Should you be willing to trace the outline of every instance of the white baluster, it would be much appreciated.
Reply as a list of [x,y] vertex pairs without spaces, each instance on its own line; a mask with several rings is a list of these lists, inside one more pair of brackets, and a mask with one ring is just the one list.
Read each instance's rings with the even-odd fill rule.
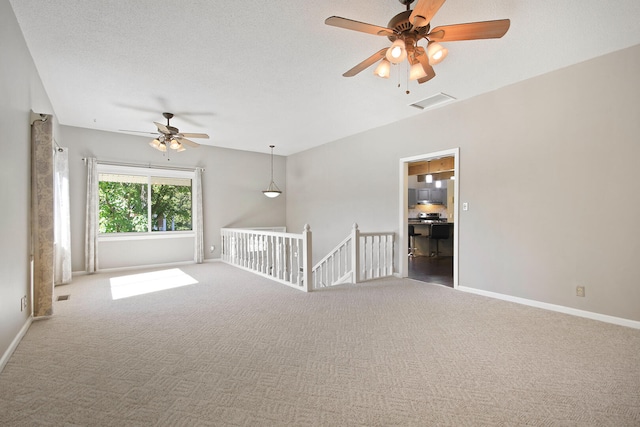
[[303,252],[303,271],[304,291],[311,291],[311,284],[312,286],[311,277],[313,265],[312,262],[312,233],[308,224],[305,224],[302,234]]
[[360,243],[360,239],[358,227],[357,223],[354,223],[352,228],[351,243],[351,257],[353,277],[353,282],[357,284],[360,280]]
[[375,253],[376,259],[376,277],[381,277],[381,259],[380,255],[381,249],[381,236],[376,236],[375,238],[377,241]]
[[246,233],[245,231],[243,240],[244,252],[244,257],[243,255],[244,261],[243,265],[244,267],[248,267],[250,266],[249,262],[250,254],[250,247],[249,243],[250,235],[247,231]]
[[367,237],[367,242],[366,246],[368,247],[367,252],[367,270],[368,270],[367,274],[369,279],[373,278],[373,239],[372,235]]
[[261,273],[264,273],[263,269],[264,263],[264,258],[263,260],[264,255],[263,248],[263,240],[265,236],[261,235],[258,235],[257,238],[258,243],[257,252],[257,271]]
[[275,236],[270,236],[270,246],[269,253],[270,257],[269,264],[269,273],[270,275],[275,277],[276,266],[275,265],[276,259],[276,255],[275,251],[276,247]]
[[304,285],[303,284],[303,278],[304,266],[303,261],[302,246],[303,242],[302,239],[297,239],[297,284],[300,286]]

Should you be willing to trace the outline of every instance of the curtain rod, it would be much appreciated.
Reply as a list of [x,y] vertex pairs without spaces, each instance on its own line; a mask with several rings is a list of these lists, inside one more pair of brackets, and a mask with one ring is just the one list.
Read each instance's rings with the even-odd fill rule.
[[[97,162],[98,164],[119,166],[142,167],[147,168],[184,171],[190,171],[192,172],[196,170],[196,168],[177,167],[169,166],[153,165],[150,163],[146,164],[124,163],[120,162],[116,162],[102,161],[98,160]],[[87,158],[82,158],[82,160],[86,166]],[[204,172],[206,170],[203,168],[200,169]]]

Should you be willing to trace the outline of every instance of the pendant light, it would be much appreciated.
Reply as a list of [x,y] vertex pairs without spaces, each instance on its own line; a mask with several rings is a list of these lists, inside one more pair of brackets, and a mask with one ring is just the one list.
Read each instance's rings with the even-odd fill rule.
[[270,198],[274,198],[279,196],[282,192],[277,186],[274,181],[273,178],[273,151],[274,145],[270,145],[271,153],[271,180],[269,185],[267,189],[263,191],[264,195]]

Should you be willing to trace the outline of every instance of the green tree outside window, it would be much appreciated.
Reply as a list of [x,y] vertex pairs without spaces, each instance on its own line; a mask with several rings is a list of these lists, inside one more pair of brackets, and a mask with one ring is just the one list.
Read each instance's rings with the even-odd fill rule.
[[[152,177],[127,175],[99,174],[99,233],[108,233],[141,232],[158,231],[181,231],[192,230],[192,196],[191,179],[184,178]],[[149,218],[149,190],[151,195],[151,218]]]

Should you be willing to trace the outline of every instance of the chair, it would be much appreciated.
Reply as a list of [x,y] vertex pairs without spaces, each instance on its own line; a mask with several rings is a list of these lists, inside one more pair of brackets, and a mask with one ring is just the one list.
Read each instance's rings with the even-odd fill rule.
[[439,224],[435,223],[430,225],[430,229],[429,240],[436,240],[436,246],[435,257],[439,256],[439,243],[438,245],[440,239],[449,239],[449,225],[445,223],[441,223]]
[[414,257],[415,255],[415,236],[419,236],[423,234],[419,233],[415,233],[415,229],[413,225],[408,225],[409,247],[409,251],[408,256],[410,257]]

